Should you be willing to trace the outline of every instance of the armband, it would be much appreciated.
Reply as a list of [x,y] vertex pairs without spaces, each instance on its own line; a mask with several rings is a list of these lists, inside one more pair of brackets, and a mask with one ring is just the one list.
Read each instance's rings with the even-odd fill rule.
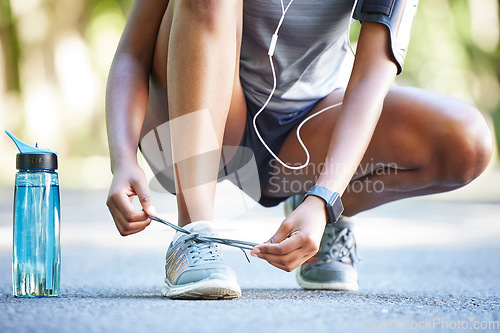
[[362,22],[369,22],[380,23],[386,26],[389,30],[391,49],[391,54],[398,68],[398,75],[402,72],[404,61],[409,43],[412,25],[417,10],[418,0],[358,0],[356,7],[354,11],[353,18]]

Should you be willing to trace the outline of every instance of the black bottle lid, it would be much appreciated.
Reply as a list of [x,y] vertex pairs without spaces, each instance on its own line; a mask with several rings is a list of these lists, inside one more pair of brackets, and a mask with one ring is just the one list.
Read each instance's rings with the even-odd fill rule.
[[16,156],[16,169],[54,169],[54,170],[58,168],[58,161],[56,153],[18,153]]

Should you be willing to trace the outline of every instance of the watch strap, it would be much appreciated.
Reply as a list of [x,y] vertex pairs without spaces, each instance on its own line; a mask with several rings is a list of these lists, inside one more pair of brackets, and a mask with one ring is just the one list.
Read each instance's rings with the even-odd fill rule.
[[323,186],[316,185],[311,187],[307,193],[305,194],[304,199],[311,195],[317,196],[325,201],[325,206],[327,214],[327,219],[328,217],[327,223],[333,223],[337,221],[340,217],[344,209],[339,192],[334,192]]

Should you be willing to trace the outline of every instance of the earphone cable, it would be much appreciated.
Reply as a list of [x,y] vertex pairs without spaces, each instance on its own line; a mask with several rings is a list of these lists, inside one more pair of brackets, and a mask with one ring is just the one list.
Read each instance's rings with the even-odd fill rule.
[[[256,121],[259,115],[264,111],[274,95],[277,85],[276,73],[273,61],[273,56],[278,38],[278,33],[284,20],[286,12],[287,12],[294,0],[291,0],[285,9],[283,0],[281,1],[282,14],[274,34],[273,34],[268,53],[273,79],[273,87],[268,97],[265,102],[259,110],[254,116],[253,121],[253,126],[258,138],[271,155],[284,167],[293,170],[299,170],[304,168],[310,163],[310,154],[300,135],[300,130],[306,122],[330,109],[341,106],[342,102],[329,106],[305,118],[298,126],[296,132],[297,139],[306,154],[306,160],[301,166],[291,166],[282,161],[272,150],[263,139],[258,129]],[[350,42],[350,33],[352,22],[352,17],[358,0],[355,0],[353,6],[349,20],[349,24],[347,32],[347,42],[350,49],[355,57],[355,53]]]

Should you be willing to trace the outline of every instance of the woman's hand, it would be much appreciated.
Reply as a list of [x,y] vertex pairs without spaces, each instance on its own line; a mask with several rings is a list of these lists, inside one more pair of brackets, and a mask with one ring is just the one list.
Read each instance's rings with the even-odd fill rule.
[[268,261],[271,265],[289,272],[298,267],[308,259],[317,253],[327,220],[324,200],[313,196],[310,196],[283,221],[275,235],[268,241],[263,244],[257,246],[251,251],[251,255]]
[[[123,163],[115,169],[113,180],[110,189],[107,200],[107,205],[114,220],[116,227],[122,236],[127,236],[142,231],[149,225],[151,221],[147,216],[156,216],[156,210],[149,192],[147,180],[143,171],[136,162]],[[139,211],[134,209],[132,202],[134,196],[137,196],[143,209]]]

